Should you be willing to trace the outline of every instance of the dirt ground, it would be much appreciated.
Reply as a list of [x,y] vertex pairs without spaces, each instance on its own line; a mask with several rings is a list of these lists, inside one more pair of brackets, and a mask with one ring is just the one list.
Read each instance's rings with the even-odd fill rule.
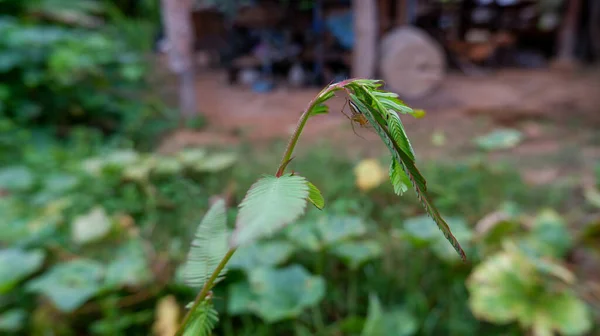
[[[427,115],[421,119],[404,116],[403,121],[416,152],[418,160],[429,159],[443,160],[460,159],[479,152],[491,159],[511,162],[521,167],[526,179],[535,184],[549,183],[562,176],[589,175],[594,164],[600,160],[600,68],[586,68],[571,72],[544,70],[505,70],[484,76],[470,77],[459,74],[448,74],[442,84],[427,97],[417,100],[405,101],[410,107],[426,109]],[[209,125],[203,132],[179,131],[165,139],[160,150],[170,150],[184,146],[214,144],[233,144],[248,141],[258,145],[277,139],[285,139],[291,134],[302,111],[319,90],[279,88],[270,93],[262,94],[240,86],[228,86],[222,72],[205,72],[198,75],[198,95],[199,108],[206,117]],[[344,101],[343,97],[337,97],[330,103],[331,113],[310,120],[300,141],[300,149],[310,142],[325,139],[363,157],[384,153],[385,149],[373,131],[357,129],[358,137],[353,133],[349,120],[340,112]],[[475,147],[472,139],[500,127],[518,128],[525,136],[524,141],[513,149],[484,154]]]

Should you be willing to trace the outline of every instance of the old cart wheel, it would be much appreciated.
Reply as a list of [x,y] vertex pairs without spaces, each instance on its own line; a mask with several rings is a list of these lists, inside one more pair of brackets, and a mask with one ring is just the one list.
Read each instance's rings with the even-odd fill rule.
[[437,86],[444,77],[446,65],[443,49],[426,33],[419,29],[407,26],[395,29],[388,33],[381,41],[381,56],[379,67],[381,75],[391,90],[406,98],[417,98],[425,96]]

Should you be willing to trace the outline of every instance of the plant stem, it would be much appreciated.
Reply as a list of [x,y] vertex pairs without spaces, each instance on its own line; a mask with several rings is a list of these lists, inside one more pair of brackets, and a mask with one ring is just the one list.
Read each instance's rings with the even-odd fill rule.
[[303,112],[299,120],[295,130],[290,139],[287,146],[283,157],[276,173],[276,176],[279,177],[283,175],[286,167],[290,160],[294,149],[297,143],[301,133],[307,121],[311,114],[311,112],[317,102],[322,96],[331,91],[334,91],[344,87],[347,84],[353,80],[349,79],[330,85],[326,87],[322,90],[312,99],[307,107]]
[[213,287],[214,283],[223,269],[235,252],[237,248],[231,248],[224,256],[202,288],[202,289],[196,297],[194,302],[192,306],[188,311],[178,329],[175,336],[181,336],[185,330],[185,328],[192,316],[192,314],[198,306],[200,304],[201,304],[212,287]]

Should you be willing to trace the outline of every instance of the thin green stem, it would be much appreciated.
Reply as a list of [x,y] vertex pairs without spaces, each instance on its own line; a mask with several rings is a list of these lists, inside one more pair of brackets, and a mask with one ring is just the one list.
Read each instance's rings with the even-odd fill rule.
[[237,248],[231,248],[225,255],[213,272],[202,288],[202,289],[196,297],[194,302],[192,306],[188,311],[178,329],[175,336],[181,336],[185,330],[186,326],[189,322],[195,309],[203,302],[206,296],[214,284],[219,275],[235,252]]

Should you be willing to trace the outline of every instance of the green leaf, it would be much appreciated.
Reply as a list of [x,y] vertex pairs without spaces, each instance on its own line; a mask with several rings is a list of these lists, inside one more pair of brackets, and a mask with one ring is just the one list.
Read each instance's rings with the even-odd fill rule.
[[48,297],[54,304],[59,309],[64,312],[71,312],[79,307],[89,299],[99,293],[102,288],[101,281],[104,271],[103,266],[93,260],[77,259],[56,265],[43,275],[29,282],[26,287],[28,291],[39,293]]
[[108,265],[106,269],[105,283],[110,286],[121,286],[123,285],[134,286],[146,283],[152,280],[152,273],[149,267],[148,261],[146,258],[146,254],[142,239],[132,239],[120,247],[114,259]]
[[484,136],[481,136],[475,139],[475,142],[481,149],[490,151],[495,150],[512,148],[519,144],[522,140],[523,136],[521,132],[515,129],[498,129]]
[[399,117],[394,111],[388,111],[389,116],[388,120],[388,126],[389,132],[393,138],[403,151],[407,154],[410,159],[414,161],[415,159],[414,151],[406,133]]
[[18,283],[20,281],[36,271],[42,266],[45,256],[44,252],[40,250],[26,251],[16,248],[12,248],[8,249],[0,250],[0,294],[4,294],[10,292]]
[[280,269],[262,268],[252,271],[249,276],[250,287],[256,299],[251,305],[253,311],[268,323],[272,323],[286,319],[298,317],[304,309],[318,304],[323,298],[325,294],[325,283],[324,279],[318,276],[312,276],[301,265],[293,265]]
[[376,258],[380,257],[383,251],[381,245],[376,241],[362,241],[360,242],[342,242],[333,246],[331,252],[342,259],[351,269],[356,270],[365,263]]
[[411,183],[409,178],[404,171],[400,165],[394,158],[391,162],[390,167],[389,173],[391,182],[394,189],[394,191],[397,195],[401,195],[409,189]]
[[262,237],[269,236],[295,220],[305,211],[309,190],[306,179],[300,176],[285,175],[280,177],[266,176],[254,183],[241,203],[235,228],[231,242],[233,246],[238,246],[252,242]]
[[228,287],[227,312],[232,315],[239,315],[248,313],[252,311],[253,304],[257,298],[253,293],[249,283],[245,280],[234,283]]
[[97,206],[84,215],[79,216],[74,219],[71,224],[71,235],[74,242],[79,244],[83,244],[99,240],[107,235],[110,231],[112,226],[112,222],[102,207]]
[[[193,287],[202,287],[209,278],[228,251],[228,238],[229,234],[226,224],[226,210],[224,200],[218,199],[211,207],[205,215],[198,227],[188,255],[186,263],[184,267],[184,277],[187,284]],[[218,277],[222,277],[226,271],[224,267]]]
[[237,160],[237,154],[233,153],[219,153],[215,154],[212,154],[200,160],[191,166],[193,170],[199,172],[215,173],[226,169],[232,166]]
[[[408,236],[412,241],[414,243],[418,245],[426,244],[430,246],[432,251],[441,259],[447,261],[456,261],[457,254],[452,252],[452,247],[440,236],[435,228],[433,221],[428,215],[423,215],[407,219],[404,223],[404,228]],[[473,233],[462,218],[454,217],[450,217],[447,221],[449,225],[455,233],[456,237],[460,238],[463,242],[467,242],[471,240]]]
[[418,328],[417,321],[414,316],[404,309],[398,308],[385,312],[382,307],[376,295],[372,294],[369,297],[368,315],[361,336],[386,336],[390,335],[399,336],[407,336],[414,335]]
[[286,230],[286,236],[293,242],[306,249],[313,251],[319,251],[335,245],[341,242],[364,235],[367,231],[362,219],[358,217],[348,216],[325,215],[315,219],[308,219],[300,223],[297,223]]
[[546,209],[539,213],[534,222],[530,235],[529,244],[543,254],[559,258],[563,257],[569,250],[573,244],[573,240],[567,228],[565,221],[554,210]]
[[324,199],[319,189],[310,182],[306,181],[309,189],[309,194],[308,198],[311,203],[317,208],[320,210],[324,209],[325,203]]
[[212,332],[216,325],[219,320],[217,311],[213,307],[212,303],[206,300],[205,300],[194,311],[190,321],[187,325],[183,334],[185,336],[211,336]]
[[0,331],[7,332],[11,332],[13,333],[18,331],[23,328],[27,317],[27,312],[22,309],[13,309],[3,312],[0,316]]
[[0,189],[11,191],[20,191],[28,189],[32,187],[34,183],[34,176],[28,167],[24,166],[10,166],[12,167],[7,167],[0,170]]
[[326,114],[329,112],[329,108],[327,105],[320,103],[322,104],[317,104],[312,108],[310,112],[311,116],[322,114]]
[[370,108],[359,99],[358,95],[368,98],[373,96],[368,91],[360,87],[353,89],[357,95],[350,93],[349,95],[351,99],[357,106],[359,110],[365,117],[378,133],[381,139],[388,148],[393,157],[402,167],[404,171],[409,178],[422,205],[429,215],[434,221],[438,227],[460,256],[464,262],[466,259],[466,255],[457,239],[452,233],[451,229],[439,213],[432,200],[428,194],[425,180],[417,168],[414,161],[401,147],[390,133],[382,120],[388,113],[375,101],[376,107]]
[[232,257],[228,263],[228,269],[242,269],[247,272],[260,267],[271,266],[275,266],[287,261],[294,251],[294,245],[284,241],[270,241],[266,242],[256,242],[252,244],[240,247]]

